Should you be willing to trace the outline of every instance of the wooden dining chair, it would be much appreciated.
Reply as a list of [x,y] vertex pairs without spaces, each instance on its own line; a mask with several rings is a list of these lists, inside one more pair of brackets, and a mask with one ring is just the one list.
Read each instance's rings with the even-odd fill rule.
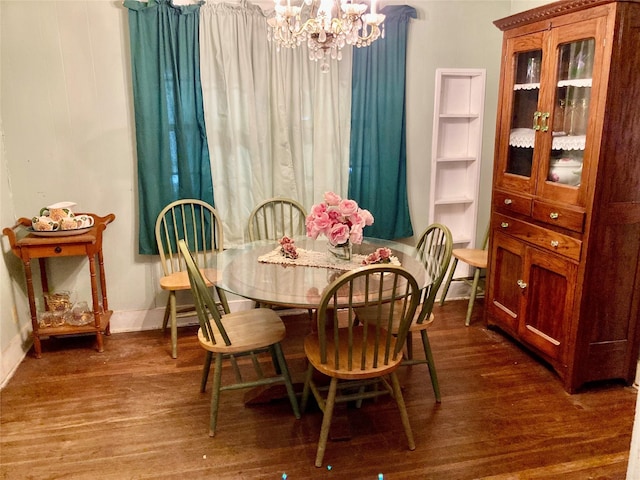
[[[444,225],[435,223],[428,226],[420,237],[416,249],[431,282],[423,289],[421,302],[410,324],[406,345],[406,354],[403,360],[403,365],[427,364],[436,402],[441,403],[441,396],[436,367],[427,331],[435,319],[433,311],[437,293],[447,272],[451,260],[453,243],[451,231]],[[420,333],[425,357],[415,357],[412,345],[412,333]],[[358,317],[363,322],[379,313],[370,307],[356,309]],[[396,335],[399,331],[402,317],[396,314],[391,331]],[[382,308],[386,314],[390,310],[390,305],[384,305]]]
[[[302,397],[301,411],[305,409],[311,392],[323,413],[323,418],[315,463],[316,468],[322,465],[335,404],[354,400],[358,401],[391,393],[397,404],[410,450],[416,449],[406,407],[396,372],[402,361],[402,352],[412,318],[420,299],[420,290],[414,277],[404,267],[388,264],[377,264],[356,269],[343,274],[330,284],[324,291],[320,301],[317,317],[317,329],[305,338],[304,349],[309,362]],[[365,307],[379,313],[357,322],[356,309],[360,307]],[[330,382],[328,388],[320,386],[314,379],[314,371],[329,376]],[[397,335],[391,334],[395,319],[399,319]],[[388,310],[384,305],[392,305]]]
[[[171,354],[173,358],[177,358],[177,319],[182,317],[195,316],[195,308],[193,304],[177,307],[176,302],[176,291],[190,291],[190,285],[183,258],[178,248],[177,242],[181,239],[185,240],[193,253],[196,263],[205,269],[210,257],[223,250],[223,236],[222,223],[215,208],[203,201],[195,199],[184,199],[173,202],[165,207],[158,215],[155,226],[155,235],[164,275],[160,279],[160,287],[169,293],[163,321],[163,331],[165,331],[169,320],[171,331]],[[207,277],[211,277],[215,274],[211,272]],[[208,287],[212,287],[212,283],[208,283]]]
[[[216,430],[221,391],[241,389],[284,382],[295,417],[300,419],[300,411],[285,358],[280,344],[285,337],[285,327],[281,319],[273,310],[264,308],[244,310],[222,315],[202,273],[196,264],[185,241],[180,239],[179,247],[185,262],[199,320],[198,341],[206,352],[201,381],[201,392],[205,392],[211,364],[214,354],[215,358],[209,428],[209,436],[214,437]],[[236,359],[242,356],[251,356],[256,378],[245,379]],[[270,354],[276,374],[272,376],[265,376],[257,355],[266,352]],[[229,359],[234,371],[235,382],[222,385],[222,368],[224,359]],[[218,295],[226,305],[225,292],[219,291]]]
[[[452,281],[462,281],[471,286],[470,296],[465,319],[465,325],[469,326],[474,305],[478,292],[482,290],[480,286],[480,281],[482,276],[482,272],[486,270],[488,263],[488,246],[489,230],[487,227],[481,249],[471,248],[467,248],[453,249],[452,253],[453,259],[449,275],[443,289],[439,304],[444,304],[450,285]],[[463,262],[473,268],[473,275],[469,276],[453,278],[459,261]]]
[[248,231],[250,241],[261,240],[278,240],[284,236],[293,237],[299,235],[305,235],[306,231],[306,227],[305,222],[307,214],[303,206],[298,202],[289,198],[275,197],[266,200],[257,205],[251,213],[248,222]]
[[[307,214],[303,206],[298,202],[290,198],[278,197],[273,197],[262,202],[256,206],[250,215],[248,222],[249,241],[264,240],[270,240],[277,241],[284,236],[291,238],[306,234],[306,227],[305,223]],[[288,310],[288,307],[278,307],[262,303],[257,306],[273,308],[277,310]],[[309,316],[311,319],[314,311],[308,310]]]

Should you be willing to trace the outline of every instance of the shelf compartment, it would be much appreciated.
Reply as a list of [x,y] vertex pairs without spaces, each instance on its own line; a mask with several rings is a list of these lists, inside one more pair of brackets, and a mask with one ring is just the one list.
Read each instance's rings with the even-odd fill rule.
[[100,312],[100,328],[96,327],[95,322],[88,324],[79,326],[75,325],[75,326],[65,324],[60,326],[52,327],[38,327],[38,333],[40,337],[88,334],[94,334],[97,332],[105,332],[105,331],[109,325],[113,311],[111,310]]
[[459,116],[453,117],[448,116],[440,118],[439,134],[436,140],[436,158],[477,156],[479,153],[480,143],[478,140],[481,136],[482,122],[476,117],[472,118]]
[[433,193],[433,201],[437,203],[448,202],[473,202],[477,196],[474,189],[476,178],[477,169],[475,168],[476,164],[468,164],[464,162],[445,162],[439,164],[435,173],[435,181]]
[[461,72],[458,74],[452,70],[442,75],[441,79],[439,101],[440,106],[439,111],[441,116],[455,116],[478,117],[483,108],[483,101],[484,91],[484,73],[479,71],[477,73]]
[[[440,204],[435,206],[433,222],[446,225],[451,231],[456,243],[458,247],[468,247],[475,237],[475,224],[471,224],[468,219],[471,214],[475,213],[475,203],[449,203],[447,204]],[[468,239],[470,243],[461,245],[461,239]]]

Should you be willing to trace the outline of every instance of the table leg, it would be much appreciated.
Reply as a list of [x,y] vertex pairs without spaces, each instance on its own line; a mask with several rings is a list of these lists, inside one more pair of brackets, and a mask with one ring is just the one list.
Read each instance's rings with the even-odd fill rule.
[[96,330],[97,351],[101,353],[104,351],[103,340],[101,329],[101,319],[102,315],[100,309],[98,297],[97,283],[95,267],[95,255],[88,255],[89,264],[93,307]]
[[35,303],[35,299],[30,261],[26,260],[24,264],[28,298],[30,310],[32,326],[35,357],[41,359],[41,344],[38,329],[39,328],[37,316],[37,308]]
[[[98,252],[98,264],[100,279],[100,287],[102,295],[102,303],[103,307],[102,311],[105,312],[109,310],[107,294],[106,279],[104,267],[104,262],[103,253],[101,249]],[[110,324],[107,324],[105,330],[105,334],[110,336]]]
[[[39,263],[41,284],[43,294],[49,293],[48,280],[46,269],[46,258],[38,258]],[[48,304],[47,306],[46,296],[44,297],[45,305],[45,310],[48,310]]]

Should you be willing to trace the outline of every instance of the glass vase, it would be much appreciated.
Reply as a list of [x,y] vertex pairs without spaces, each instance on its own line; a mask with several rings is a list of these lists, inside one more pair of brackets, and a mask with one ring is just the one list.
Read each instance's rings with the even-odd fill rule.
[[343,244],[337,245],[328,244],[328,255],[329,261],[334,262],[347,262],[351,260],[352,254],[352,246],[350,242],[348,242]]

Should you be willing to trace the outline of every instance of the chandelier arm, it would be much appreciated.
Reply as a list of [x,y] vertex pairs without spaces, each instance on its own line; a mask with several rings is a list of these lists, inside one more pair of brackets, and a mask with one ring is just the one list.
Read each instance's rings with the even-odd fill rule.
[[[358,39],[363,41],[367,41],[373,38],[378,38],[380,30],[377,25],[372,25],[369,34],[364,36],[358,35]],[[365,31],[366,27],[365,28],[364,26],[363,31]]]

